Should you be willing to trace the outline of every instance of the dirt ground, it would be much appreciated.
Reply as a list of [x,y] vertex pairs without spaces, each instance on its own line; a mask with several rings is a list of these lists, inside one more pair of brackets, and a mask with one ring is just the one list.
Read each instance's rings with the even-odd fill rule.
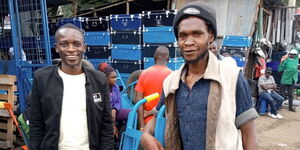
[[260,150],[300,150],[300,109],[298,106],[296,114],[295,112],[291,112],[286,109],[282,109],[282,110],[278,112],[285,118],[281,119],[274,119],[266,115],[267,116],[260,116],[260,117],[256,119],[256,127],[257,131]]

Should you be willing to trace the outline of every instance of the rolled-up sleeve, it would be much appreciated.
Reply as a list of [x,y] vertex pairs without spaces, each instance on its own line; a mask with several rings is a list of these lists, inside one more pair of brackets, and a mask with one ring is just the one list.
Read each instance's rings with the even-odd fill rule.
[[241,72],[240,72],[238,76],[236,88],[236,117],[235,124],[237,128],[240,128],[240,126],[248,122],[249,121],[254,119],[258,117],[258,115],[256,111],[253,107],[253,104],[251,95],[250,90],[251,92],[249,85],[247,81]]

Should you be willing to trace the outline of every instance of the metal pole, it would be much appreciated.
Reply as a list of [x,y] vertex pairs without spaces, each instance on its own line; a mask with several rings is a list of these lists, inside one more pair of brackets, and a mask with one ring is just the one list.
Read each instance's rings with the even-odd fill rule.
[[48,66],[52,64],[51,57],[52,59],[51,55],[50,40],[49,35],[48,22],[47,11],[46,0],[40,0],[41,8],[42,21],[43,27],[44,40],[46,56],[46,62],[44,62],[46,66]]
[[13,1],[15,0],[8,0],[10,14],[11,26],[12,42],[12,44],[14,52],[14,56],[16,64],[16,67],[20,67],[20,61],[18,61],[20,57],[19,54],[18,49],[18,45],[17,26],[16,21],[17,23],[16,19],[17,19],[15,15],[14,7],[14,3]]
[[[17,8],[18,6],[16,2],[14,4],[14,0],[8,0],[9,6],[10,15],[11,23],[11,29],[13,48],[14,48],[15,62],[16,67],[17,83],[19,96],[19,109],[21,113],[25,110],[25,97],[24,88],[22,82],[23,81],[22,76],[21,60],[18,52],[19,50],[18,51],[19,46],[22,48],[20,45],[22,44],[17,42],[20,41],[17,26],[18,26],[18,22],[17,17],[18,10]],[[15,12],[15,7],[16,5],[16,10],[17,12]]]

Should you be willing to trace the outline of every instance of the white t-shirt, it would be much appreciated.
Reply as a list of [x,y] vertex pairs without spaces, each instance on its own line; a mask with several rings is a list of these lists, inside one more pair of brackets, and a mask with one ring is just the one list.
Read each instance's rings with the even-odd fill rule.
[[70,75],[65,73],[58,69],[58,74],[62,77],[64,89],[63,93],[62,108],[60,124],[59,148],[59,150],[89,150],[88,129],[87,125],[86,102],[86,90],[85,85],[86,81],[84,73],[77,75]]
[[224,63],[225,61],[227,65],[228,64],[230,66],[237,67],[237,64],[235,60],[231,57],[223,57],[222,60]]

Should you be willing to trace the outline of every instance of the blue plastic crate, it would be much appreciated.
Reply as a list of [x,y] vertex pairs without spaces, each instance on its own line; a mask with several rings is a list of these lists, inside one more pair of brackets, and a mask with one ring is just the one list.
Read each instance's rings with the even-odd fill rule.
[[[170,58],[168,63],[167,66],[172,70],[176,70],[180,68],[183,63],[184,65],[184,59],[181,57],[177,57],[175,58]],[[155,62],[153,57],[144,57],[144,69],[146,69],[156,64],[155,63]]]
[[133,31],[137,31],[137,30],[141,31],[142,24],[141,21],[141,14],[118,14],[114,15],[110,15],[110,22],[111,30],[114,31],[122,31],[126,30]]
[[108,46],[110,43],[110,32],[85,32],[85,36],[84,34],[85,39],[85,43],[90,46]]
[[113,68],[118,70],[120,74],[121,73],[125,73],[130,74],[135,71],[137,70],[141,70],[142,69],[142,65],[143,65],[141,60],[127,60],[113,59],[112,61],[112,65],[111,65]]
[[176,43],[165,43],[163,44],[144,44],[143,47],[143,56],[146,57],[154,57],[154,54],[156,50],[159,46],[164,46],[168,48],[169,52],[169,57],[173,58],[176,57],[181,57],[181,54],[179,49]]
[[142,40],[140,39],[142,39],[141,32],[137,31],[112,31],[111,34],[111,43],[114,44],[141,44]]
[[85,18],[83,22],[83,29],[86,31],[109,31],[109,16],[104,16],[106,17],[100,17],[94,18],[96,17],[89,18]]
[[142,58],[142,52],[141,45],[133,45],[117,44],[113,44],[112,47],[112,59],[127,60],[141,60]]
[[142,18],[143,26],[146,27],[152,27],[167,26],[171,26],[173,25],[173,21],[176,14],[177,14],[177,10],[153,10],[149,11],[143,11],[142,14]]
[[251,47],[252,43],[252,37],[248,36],[224,36],[223,43],[222,47],[223,46],[239,47]]
[[50,46],[51,48],[55,48],[55,44],[56,42],[54,34],[53,36],[50,36]]
[[65,24],[69,24],[67,23],[73,24],[79,28],[82,29],[83,27],[83,23],[85,19],[86,18],[80,17],[77,17],[73,18],[62,18],[57,20],[57,26],[58,28]]
[[154,59],[153,57],[144,57],[144,69],[146,69],[154,65],[155,64]]
[[143,30],[143,42],[146,43],[174,43],[176,42],[176,38],[174,32],[174,30],[172,26],[165,26],[163,27],[145,27]]
[[85,55],[88,59],[109,59],[111,56],[111,49],[107,46],[88,46],[86,50]]
[[236,62],[238,67],[243,67],[245,64],[245,57],[241,57],[233,56],[232,57]]
[[180,68],[182,64],[183,65],[185,63],[184,59],[181,57],[177,57],[173,58],[170,58],[170,59],[167,65],[171,70],[176,70]]
[[111,64],[111,60],[109,59],[88,59],[88,61],[92,63],[94,65],[95,69],[99,70],[98,69],[99,64],[105,62],[109,64]]

